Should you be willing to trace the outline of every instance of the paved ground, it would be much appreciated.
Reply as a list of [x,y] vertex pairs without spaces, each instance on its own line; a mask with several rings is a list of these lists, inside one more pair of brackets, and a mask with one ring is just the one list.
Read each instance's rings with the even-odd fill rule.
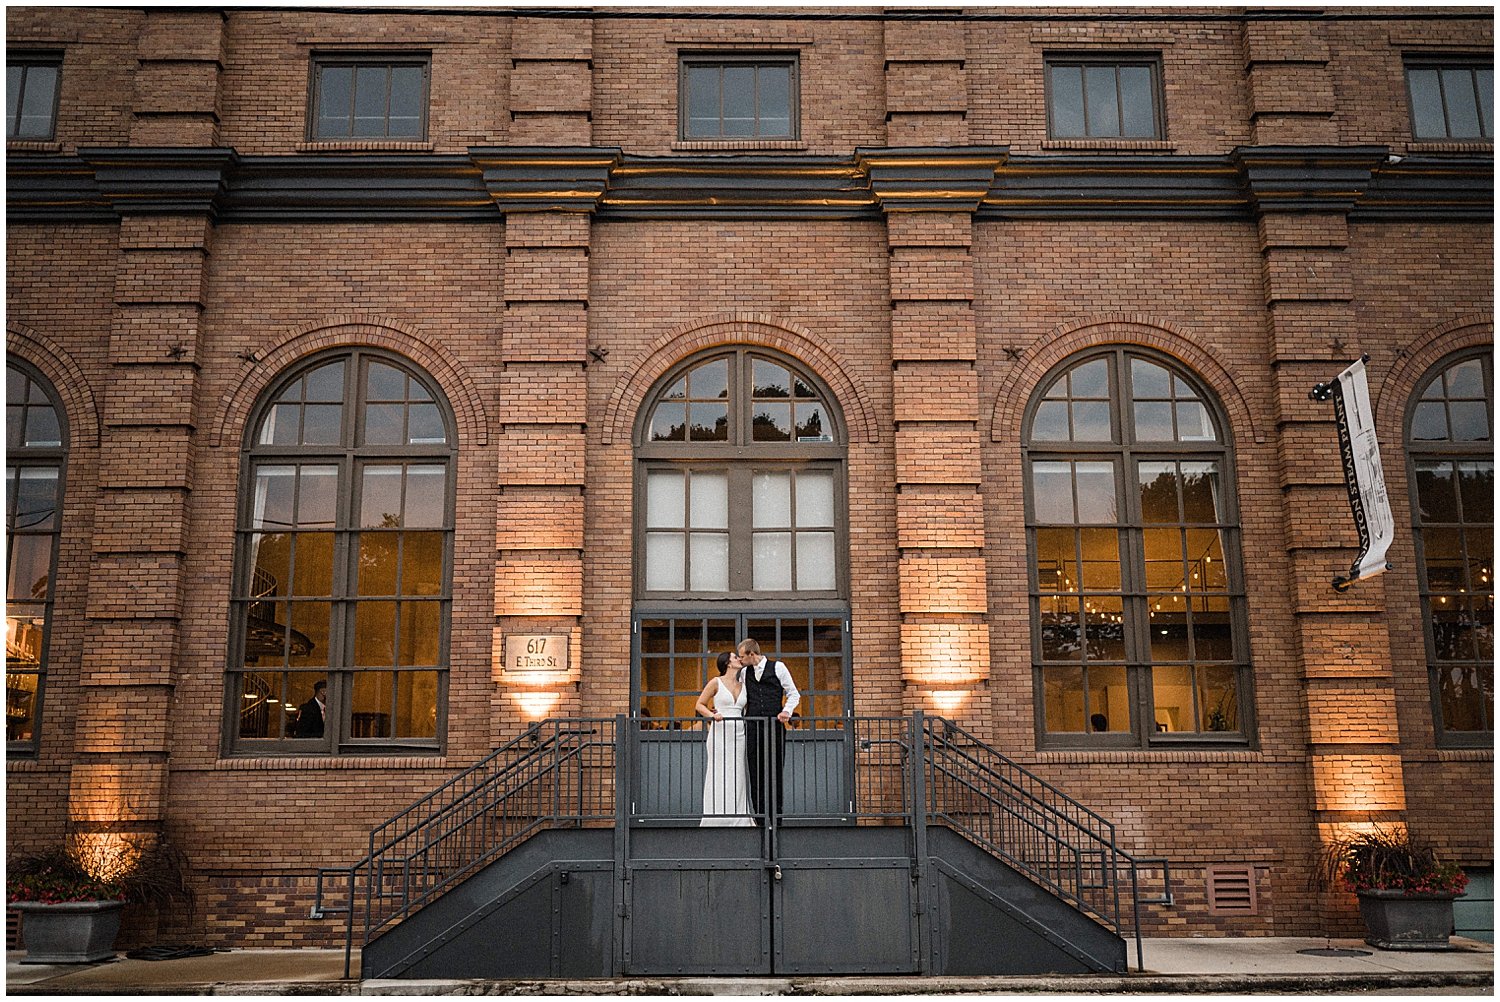
[[[94,965],[27,965],[8,955],[6,986],[9,995],[374,995],[397,996],[456,995],[888,995],[940,994],[971,997],[1028,994],[1075,995],[1122,994],[1439,995],[1492,995],[1494,956],[1492,945],[1455,938],[1453,950],[1435,953],[1382,951],[1355,941],[1283,938],[1159,939],[1145,941],[1145,971],[1122,976],[927,977],[663,978],[580,981],[344,981],[342,950],[243,950],[166,961],[122,960]],[[1300,951],[1331,948],[1359,955],[1317,956]]]

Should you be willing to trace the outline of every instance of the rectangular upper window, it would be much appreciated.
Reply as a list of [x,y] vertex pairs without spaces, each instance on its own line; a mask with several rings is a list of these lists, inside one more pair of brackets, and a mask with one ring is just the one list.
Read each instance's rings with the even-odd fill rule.
[[1159,61],[1155,57],[1107,58],[1050,57],[1046,63],[1049,139],[1105,139],[1114,138],[1152,140],[1164,138],[1163,117],[1161,113]]
[[309,134],[310,139],[422,140],[426,138],[430,58],[425,54],[381,56],[314,56]]
[[794,55],[705,55],[683,57],[680,64],[679,131],[682,140],[717,140],[796,139],[798,132],[798,58]]
[[7,140],[51,140],[55,133],[58,87],[61,63],[60,54],[9,56],[7,60]]
[[1490,61],[1479,59],[1409,60],[1405,63],[1410,104],[1413,138],[1420,140],[1493,140],[1492,94],[1493,86],[1493,69]]

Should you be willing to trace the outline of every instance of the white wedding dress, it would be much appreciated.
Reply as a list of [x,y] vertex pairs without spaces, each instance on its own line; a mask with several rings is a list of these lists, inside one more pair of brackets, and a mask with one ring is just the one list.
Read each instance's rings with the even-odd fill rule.
[[713,697],[713,707],[724,719],[710,724],[706,744],[706,768],[703,791],[703,818],[699,827],[734,826],[752,826],[746,751],[745,723],[743,714],[748,691],[742,684],[738,698],[732,696],[722,677]]

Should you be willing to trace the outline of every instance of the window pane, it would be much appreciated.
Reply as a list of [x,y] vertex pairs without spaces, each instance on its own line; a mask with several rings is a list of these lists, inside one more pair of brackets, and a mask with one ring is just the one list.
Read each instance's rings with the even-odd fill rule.
[[402,444],[406,441],[404,424],[405,406],[399,403],[375,403],[366,405],[365,412],[364,443],[369,444]]
[[361,527],[398,527],[401,523],[401,510],[402,468],[398,466],[368,465],[363,469],[361,497]]
[[330,533],[298,533],[295,539],[295,570],[292,594],[300,596],[324,597],[332,595],[332,565],[334,549],[334,536]]
[[835,525],[834,504],[834,477],[832,472],[802,472],[796,475],[796,522],[799,527],[825,527]]
[[725,399],[728,395],[728,359],[721,358],[700,365],[692,370],[689,377],[692,398],[698,400]]
[[1229,603],[1227,598],[1215,596],[1208,598],[1194,598],[1192,614],[1193,656],[1196,661],[1230,661],[1234,659]]
[[[25,67],[18,65],[7,65],[7,136],[15,136],[17,132],[22,83]],[[15,399],[14,393],[10,393],[7,399]]]
[[791,526],[791,474],[759,472],[753,476],[752,496],[753,528],[778,528]]
[[289,664],[300,667],[323,666],[330,664],[330,644],[331,604],[324,602],[296,602],[289,605],[292,630],[288,639]]
[[1139,441],[1161,442],[1174,440],[1172,421],[1172,403],[1165,401],[1153,401],[1147,402],[1137,401],[1134,406],[1135,438]]
[[722,533],[692,533],[690,562],[691,576],[691,591],[727,591],[729,587],[729,536]]
[[1437,69],[1410,69],[1407,74],[1411,100],[1412,124],[1413,135],[1417,137],[1444,137],[1447,133],[1443,112]]
[[1199,704],[1202,709],[1201,730],[1208,732],[1230,732],[1239,731],[1237,687],[1237,673],[1234,668],[1226,666],[1207,666],[1199,668]]
[[296,445],[299,439],[300,413],[301,408],[294,404],[278,404],[270,409],[262,425],[258,440],[259,444],[286,445]]
[[792,589],[791,558],[791,533],[780,533],[756,532],[753,536],[753,588],[758,591],[788,591]]
[[685,509],[684,504],[685,491],[683,474],[678,472],[652,471],[647,474],[646,493],[646,525],[651,528],[680,528],[684,526]]
[[1459,529],[1423,528],[1421,534],[1424,546],[1424,562],[1429,590],[1436,592],[1455,592],[1465,587],[1464,565],[1462,545],[1462,533]]
[[1039,405],[1035,413],[1032,429],[1032,439],[1036,441],[1065,441],[1069,439],[1068,404],[1064,401],[1045,401]]
[[1227,588],[1225,565],[1219,531],[1207,529],[1188,529],[1185,534],[1189,566],[1189,588],[1193,590],[1223,590]]
[[274,528],[291,527],[295,522],[293,503],[296,469],[290,466],[265,466],[257,468],[252,528]]
[[1084,136],[1082,66],[1052,66],[1050,70],[1051,94],[1051,134],[1057,138],[1075,138]]
[[397,603],[382,601],[360,601],[356,607],[354,664],[361,666],[394,666],[396,653],[395,632]]
[[55,410],[49,406],[31,406],[26,409],[26,426],[24,444],[28,446],[45,447],[56,447],[62,444],[60,424]]
[[1130,702],[1124,666],[1091,666],[1088,670],[1088,694],[1089,732],[1124,732],[1130,729]]
[[1115,66],[1089,66],[1084,69],[1088,122],[1088,135],[1092,137],[1111,137],[1121,135],[1117,101]]
[[439,677],[437,672],[407,672],[396,673],[396,707],[395,738],[435,738],[437,733],[437,712]]
[[1177,436],[1178,441],[1214,441],[1217,436],[1207,409],[1202,403],[1195,401],[1181,401],[1176,404]]
[[285,713],[282,700],[284,693],[283,674],[279,672],[248,672],[239,676],[238,736],[242,738],[281,738],[283,731]]
[[832,590],[836,587],[835,568],[834,534],[830,532],[799,532],[796,539],[797,579],[797,590]]
[[300,468],[296,519],[299,526],[305,528],[334,526],[338,489],[338,468],[333,466],[305,466]]
[[49,530],[55,528],[55,520],[58,470],[54,468],[42,468],[28,467],[19,470],[14,488],[14,520],[12,528],[18,530]]
[[420,66],[393,66],[391,74],[390,110],[388,135],[395,137],[419,137],[421,133],[421,112],[424,68]]
[[345,363],[341,361],[316,368],[305,376],[305,396],[308,401],[339,402],[343,400]]
[[1179,590],[1184,578],[1182,541],[1180,529],[1145,529],[1143,535],[1146,585],[1151,590]]
[[646,536],[646,589],[651,590],[684,591],[684,536],[679,533],[648,532]]
[[688,121],[686,135],[690,137],[699,136],[717,136],[720,131],[719,91],[720,87],[719,70],[717,66],[688,67],[687,74],[687,85]]
[[1032,496],[1036,523],[1066,524],[1074,522],[1071,465],[1065,462],[1032,462]]
[[1473,665],[1445,665],[1437,670],[1439,697],[1444,728],[1449,731],[1482,731],[1492,729],[1493,699],[1489,686],[1482,686],[1479,668]]
[[349,66],[321,66],[318,71],[319,87],[319,105],[316,135],[323,137],[349,136],[353,69]]
[[1488,405],[1482,401],[1453,401],[1448,404],[1452,431],[1452,440],[1461,442],[1489,440]]
[[1493,523],[1494,471],[1492,462],[1459,462],[1457,466],[1464,521],[1470,524]]
[[38,607],[12,606],[6,618],[7,634],[6,663],[9,668],[39,668],[42,662],[45,616],[30,614]]
[[754,413],[752,419],[753,441],[789,441],[791,437],[791,405],[786,403],[770,403],[761,401],[754,404]]
[[16,134],[20,136],[41,138],[51,136],[53,132],[53,115],[55,104],[54,98],[58,74],[58,67],[34,65],[26,68],[23,102]]
[[[6,704],[7,718],[7,740],[11,742],[30,741],[35,735],[37,696],[40,679],[37,674],[8,671],[6,676],[7,682]],[[12,663],[8,657],[7,666]]]
[[1447,596],[1439,596],[1432,601],[1431,624],[1435,655],[1438,661],[1473,661],[1476,657],[1474,629],[1468,604],[1460,599]]
[[446,492],[446,466],[414,465],[407,469],[406,496],[403,523],[407,528],[443,528],[446,524],[447,499]]
[[1104,401],[1075,401],[1072,405],[1073,429],[1073,439],[1077,441],[1110,441],[1112,437],[1112,424],[1109,403]]
[[408,424],[406,441],[410,444],[441,444],[446,442],[446,432],[438,406],[432,403],[417,403],[410,406],[407,417]]
[[759,96],[760,136],[786,136],[791,134],[790,123],[790,66],[786,65],[761,66],[758,74]]
[[694,473],[690,481],[691,499],[690,525],[696,528],[728,528],[728,479],[726,473]]
[[1183,516],[1187,523],[1215,523],[1224,520],[1219,497],[1217,465],[1210,463],[1182,463],[1180,467],[1182,488]]
[[1479,97],[1479,107],[1481,119],[1481,135],[1485,138],[1493,138],[1494,133],[1493,102],[1493,69],[1480,69],[1475,72],[1476,80],[1476,87]]
[[726,403],[694,403],[689,406],[691,418],[689,434],[692,441],[728,441],[728,409]]
[[1452,464],[1445,461],[1437,462],[1429,461],[1415,463],[1416,473],[1415,481],[1418,495],[1419,517],[1424,524],[1459,522],[1459,510],[1455,490]]
[[1050,732],[1083,732],[1085,728],[1085,718],[1083,672],[1081,668],[1049,668],[1044,673],[1044,713],[1046,729]]
[[1045,596],[1039,599],[1041,656],[1044,661],[1078,661],[1082,658],[1081,627],[1078,600],[1073,598],[1051,597]]
[[342,433],[342,404],[309,404],[303,410],[303,426],[301,436],[301,444],[316,445],[333,445],[341,443]]
[[1157,135],[1156,117],[1154,107],[1154,89],[1152,85],[1152,69],[1147,66],[1120,66],[1119,71],[1120,101],[1123,114],[1122,135],[1134,138],[1151,138]]
[[385,66],[358,66],[355,71],[354,122],[352,135],[358,137],[383,137],[386,133],[387,98],[389,82],[389,68]]
[[[1079,584],[1079,578],[1076,566],[1074,530],[1068,529],[1050,529],[1040,528],[1035,530],[1037,589],[1044,592],[1064,592],[1077,591]],[[1096,533],[1101,530],[1088,530]]]
[[1077,488],[1078,522],[1083,523],[1111,523],[1117,521],[1116,488],[1113,465],[1109,463],[1080,462],[1075,465]]
[[1153,662],[1187,661],[1190,657],[1188,642],[1188,632],[1187,619],[1181,594],[1151,596],[1147,599],[1152,603],[1152,614],[1150,618],[1150,657]]
[[1412,423],[1412,436],[1413,440],[1432,441],[1446,440],[1448,435],[1445,405],[1441,402],[1424,401],[1418,404],[1414,411]]
[[754,65],[725,65],[722,72],[723,86],[723,136],[753,136],[755,132],[754,110],[755,102],[755,79],[756,71]]
[[663,403],[658,405],[653,414],[651,425],[651,441],[686,441],[686,406],[680,403]]
[[425,667],[438,665],[440,658],[441,621],[442,605],[438,601],[400,602],[400,652],[399,665],[406,667]]
[[1468,68],[1446,68],[1441,71],[1443,96],[1446,105],[1448,124],[1448,136],[1455,138],[1477,138],[1481,136],[1472,69]]
[[439,532],[410,532],[404,534],[402,549],[401,593],[407,595],[440,595],[443,591],[443,552],[444,534]]
[[1142,521],[1148,524],[1170,524],[1179,522],[1177,469],[1175,463],[1141,462],[1137,467],[1141,496]]
[[365,671],[354,674],[350,734],[351,738],[389,738],[394,736],[391,724],[392,697],[394,686],[394,673],[386,671]]
[[1448,396],[1452,398],[1482,399],[1486,397],[1482,366],[1478,359],[1471,359],[1458,363],[1447,369],[1441,381],[1434,381],[1434,385],[1445,385]]
[[832,441],[832,424],[825,414],[821,404],[797,404],[794,413],[794,419],[796,423],[795,435],[798,442],[823,442]]
[[368,532],[360,534],[358,542],[359,556],[357,593],[361,596],[395,596],[398,590],[397,574],[400,565],[399,561],[401,534],[389,532]]
[[1148,361],[1136,358],[1131,360],[1131,372],[1132,392],[1135,399],[1166,399],[1170,397],[1168,374],[1167,369]]
[[285,596],[293,593],[291,585],[291,552],[293,535],[288,533],[253,534],[250,544],[250,551],[252,571],[251,596],[258,598]]
[[1196,723],[1193,709],[1193,689],[1192,668],[1187,666],[1163,666],[1152,669],[1156,732],[1193,731]]
[[1121,579],[1118,534],[1114,529],[1080,529],[1082,554],[1082,588],[1090,591],[1119,590]]
[[1116,598],[1095,597],[1084,600],[1085,642],[1087,660],[1120,661],[1125,660],[1125,649],[1122,600]]
[[1069,374],[1070,395],[1074,398],[1109,399],[1109,379],[1108,362],[1104,359],[1096,359],[1073,368]]
[[32,599],[40,601],[47,599],[50,585],[50,568],[53,534],[12,536],[10,543],[9,581],[7,595],[10,600],[23,600]]

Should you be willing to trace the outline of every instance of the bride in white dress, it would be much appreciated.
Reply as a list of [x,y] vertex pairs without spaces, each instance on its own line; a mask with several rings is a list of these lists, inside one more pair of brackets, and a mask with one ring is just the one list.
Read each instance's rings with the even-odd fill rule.
[[711,718],[706,745],[707,764],[704,781],[702,827],[729,826],[752,826],[743,713],[747,696],[743,681],[742,667],[737,653],[725,652],[718,656],[719,677],[709,680],[694,707],[698,714]]

